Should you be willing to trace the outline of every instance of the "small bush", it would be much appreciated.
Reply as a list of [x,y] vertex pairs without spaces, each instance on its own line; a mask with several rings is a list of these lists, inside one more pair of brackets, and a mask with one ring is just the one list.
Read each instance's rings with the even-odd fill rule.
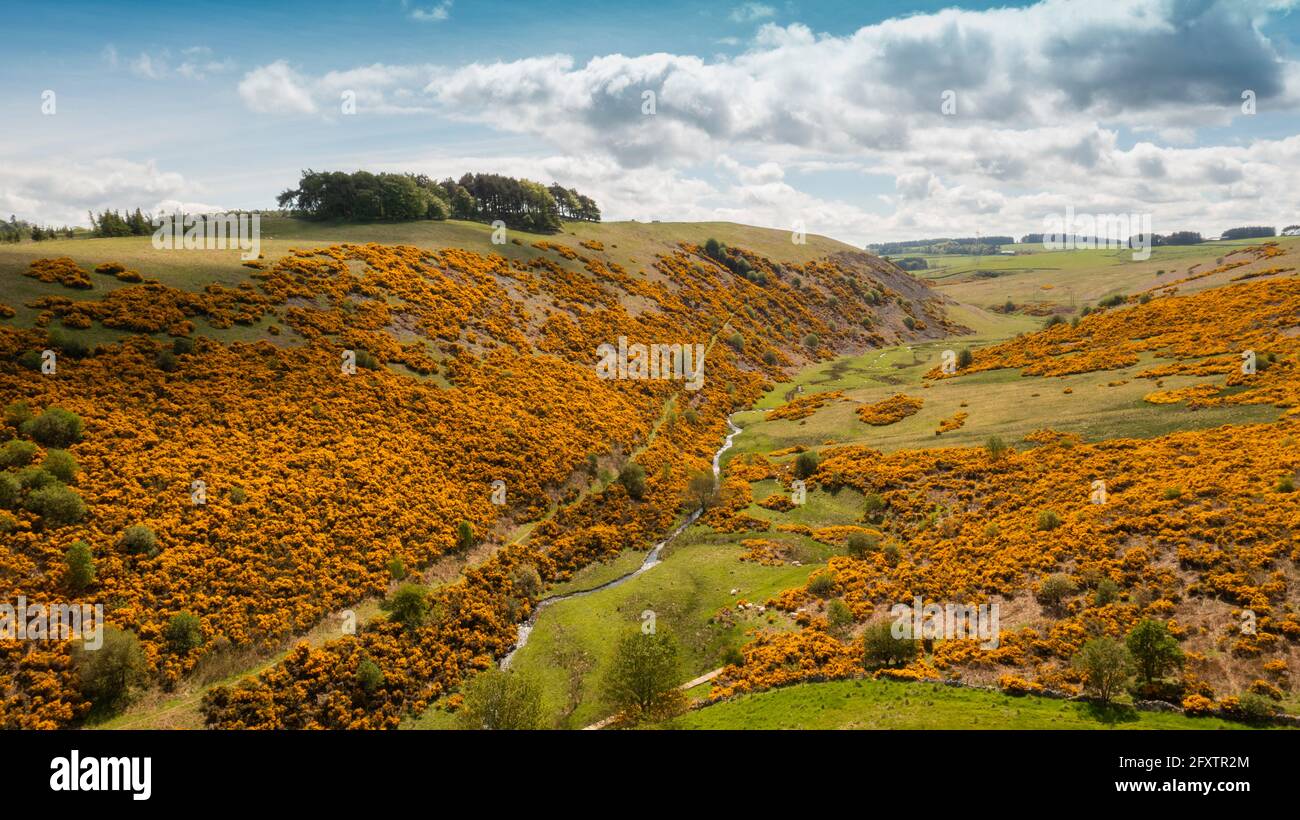
[[1279,710],[1276,704],[1266,696],[1252,692],[1247,692],[1238,698],[1235,708],[1227,709],[1229,716],[1251,723],[1265,723],[1270,721]]
[[826,609],[828,624],[831,630],[837,634],[841,634],[851,627],[854,621],[852,613],[847,604],[842,599],[836,598],[828,601]]
[[456,716],[457,727],[467,730],[533,730],[545,728],[545,715],[542,702],[542,689],[532,676],[522,672],[503,670],[493,667],[472,678],[462,687],[463,703]]
[[633,463],[627,463],[619,473],[618,480],[633,500],[641,500],[644,496],[646,487],[645,482],[645,471],[640,465]]
[[475,536],[471,525],[468,521],[462,520],[457,527],[457,548],[461,550],[467,550],[473,546],[475,542]]
[[0,473],[0,508],[9,509],[13,509],[17,504],[21,496],[22,488],[17,478],[12,473]]
[[95,567],[90,547],[83,541],[77,541],[72,544],[66,552],[64,558],[65,567],[64,578],[69,588],[75,592],[83,590],[95,580]]
[[102,635],[102,645],[97,649],[89,649],[83,645],[73,646],[72,659],[79,676],[81,692],[94,704],[94,709],[101,714],[109,714],[122,708],[128,704],[137,690],[147,682],[148,666],[138,638],[134,633],[104,625]]
[[59,483],[57,478],[39,466],[28,466],[17,473],[17,479],[23,491],[28,492],[50,486]]
[[809,333],[803,338],[803,345],[811,351],[817,350],[820,346],[820,337],[814,333]]
[[171,373],[177,371],[179,367],[178,361],[176,355],[170,350],[163,350],[158,353],[155,362],[157,367],[164,372]]
[[917,642],[911,637],[894,637],[892,623],[888,621],[879,621],[868,626],[863,635],[863,664],[868,671],[886,667],[895,667],[905,665],[915,659],[917,652]]
[[1111,578],[1103,578],[1097,585],[1094,594],[1094,605],[1099,606],[1104,606],[1116,602],[1119,598],[1120,588]]
[[1006,457],[1010,452],[1010,448],[1000,437],[995,435],[988,438],[985,443],[985,449],[990,458],[994,461],[999,461]]
[[47,453],[42,465],[43,470],[65,484],[74,484],[80,468],[71,454],[64,450],[56,449],[50,449]]
[[960,369],[969,368],[973,363],[973,351],[968,347],[962,349],[958,354],[957,364]]
[[62,484],[54,483],[29,492],[25,504],[27,509],[41,517],[43,525],[49,527],[64,526],[80,522],[85,517],[87,509],[80,496]]
[[84,358],[90,355],[91,349],[80,337],[54,330],[49,332],[49,342],[50,346],[69,358],[77,359]]
[[864,517],[867,522],[872,523],[881,523],[884,518],[886,504],[882,496],[876,492],[866,493],[864,500]]
[[33,417],[33,413],[26,401],[20,400],[12,402],[5,406],[3,414],[4,425],[16,429],[21,428],[22,424],[29,420]]
[[381,367],[380,363],[373,353],[365,350],[355,350],[355,366],[370,370],[377,370]]
[[880,537],[865,533],[852,533],[847,540],[847,547],[849,555],[858,558],[863,558],[879,550]]
[[61,408],[50,407],[34,418],[30,419],[21,426],[24,435],[47,447],[65,448],[79,441],[82,435],[83,423],[79,416]]
[[424,623],[430,610],[425,592],[421,587],[411,584],[404,584],[398,588],[390,598],[383,602],[380,608],[389,613],[390,619],[405,626],[409,630],[413,631]]
[[537,569],[532,564],[523,564],[515,568],[511,574],[511,583],[516,593],[526,598],[532,599],[536,598],[541,594],[543,587],[543,582]]
[[1275,491],[1279,493],[1291,493],[1295,491],[1295,483],[1293,477],[1289,476],[1281,478],[1275,487]]
[[158,544],[156,535],[152,529],[144,525],[138,524],[129,526],[123,531],[119,543],[121,547],[131,554],[153,556],[158,553]]
[[367,657],[359,663],[356,670],[355,677],[358,684],[367,694],[372,694],[385,682],[385,677],[380,667]]
[[247,493],[242,487],[234,486],[228,490],[228,497],[232,504],[237,505],[241,505],[247,500]]
[[197,616],[188,612],[181,612],[171,617],[164,631],[164,637],[171,651],[178,654],[185,654],[201,646],[203,642],[201,623]]
[[179,337],[173,340],[172,353],[176,355],[187,355],[193,353],[195,347],[195,343],[193,339],[186,337]]
[[744,344],[744,337],[738,331],[730,336],[727,341],[730,346],[736,350],[739,351],[743,350]]
[[826,598],[831,594],[834,588],[835,582],[834,576],[827,570],[823,570],[816,573],[809,578],[807,587],[809,592],[820,598]]
[[394,556],[388,561],[386,566],[390,576],[394,580],[401,580],[406,577],[407,571],[404,562],[400,556]]
[[1037,528],[1041,531],[1051,531],[1060,527],[1062,523],[1059,514],[1052,510],[1039,511],[1037,518]]
[[762,361],[769,366],[774,366],[777,364],[778,360],[777,356],[773,350],[766,350],[762,355]]
[[39,448],[32,442],[16,439],[7,442],[0,450],[0,469],[22,467],[30,464],[34,461]]
[[1074,595],[1077,590],[1077,585],[1071,577],[1062,573],[1055,573],[1044,578],[1040,585],[1036,597],[1043,606],[1054,611],[1060,611],[1066,598]]
[[806,479],[815,473],[819,464],[819,457],[817,452],[809,450],[799,454],[794,465],[794,473],[797,478],[802,479]]

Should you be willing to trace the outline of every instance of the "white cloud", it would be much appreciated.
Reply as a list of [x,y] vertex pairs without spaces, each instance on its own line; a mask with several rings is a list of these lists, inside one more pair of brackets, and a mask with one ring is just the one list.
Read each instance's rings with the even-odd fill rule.
[[746,2],[731,9],[729,17],[733,22],[748,23],[763,19],[770,18],[775,15],[775,9],[767,5],[755,2]]
[[[156,80],[177,76],[192,80],[202,80],[213,74],[225,73],[234,69],[235,65],[232,59],[216,59],[211,49],[204,46],[192,46],[181,50],[179,55],[174,55],[169,48],[154,52],[141,52],[127,63],[127,68],[135,75],[143,79]],[[102,56],[106,64],[113,69],[119,68],[120,60],[116,47],[110,44],[103,49]]]
[[185,194],[201,193],[178,173],[161,171],[153,162],[140,163],[121,159],[102,159],[83,163],[41,163],[37,165],[0,162],[0,212],[48,224],[88,225],[86,210],[116,209],[141,207],[147,210],[165,201],[179,201]]
[[[1300,111],[1300,66],[1263,34],[1268,17],[1288,5],[1258,0],[1186,4],[1152,0],[1088,4],[1046,0],[1033,6],[975,11],[954,9],[887,20],[842,36],[819,35],[804,25],[763,25],[743,53],[709,59],[680,54],[602,55],[580,63],[564,53],[454,66],[369,66],[304,79],[277,62],[248,74],[240,90],[258,78],[291,102],[254,110],[327,113],[348,83],[371,108],[396,112],[432,109],[442,116],[533,139],[596,169],[587,186],[604,192],[606,212],[641,217],[667,201],[630,180],[686,186],[702,200],[673,196],[675,212],[655,212],[655,218],[687,218],[690,213],[779,226],[799,211],[812,232],[821,221],[856,242],[927,233],[1013,233],[1039,230],[1044,214],[1064,210],[1155,211],[1158,230],[1217,230],[1236,222],[1288,220],[1270,213],[1300,210],[1300,168],[1291,139],[1220,147],[1196,145],[1203,128],[1241,123],[1241,90],[1254,90],[1262,112]],[[802,195],[800,174],[837,174],[837,189],[865,206]],[[855,178],[866,174],[883,194],[852,196]],[[945,117],[940,102],[947,89],[956,93],[957,114]],[[711,169],[734,183],[706,184],[693,176]],[[642,114],[646,91],[655,95],[655,114]],[[1123,131],[1153,141],[1121,145]],[[463,159],[454,172],[482,167]]]
[[307,87],[307,81],[284,61],[280,60],[247,73],[238,85],[238,92],[241,99],[251,110],[261,113],[279,113],[308,114],[316,112],[317,107]]
[[450,10],[453,4],[452,0],[443,0],[435,6],[424,8],[417,7],[411,10],[410,15],[411,19],[421,22],[443,22],[450,18]]

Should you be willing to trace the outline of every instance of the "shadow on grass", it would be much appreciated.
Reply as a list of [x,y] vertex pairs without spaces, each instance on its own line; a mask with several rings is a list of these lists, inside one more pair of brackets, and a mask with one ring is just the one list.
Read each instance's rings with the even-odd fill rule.
[[1138,722],[1140,718],[1136,709],[1129,705],[1089,701],[1081,704],[1079,708],[1083,715],[1107,725]]

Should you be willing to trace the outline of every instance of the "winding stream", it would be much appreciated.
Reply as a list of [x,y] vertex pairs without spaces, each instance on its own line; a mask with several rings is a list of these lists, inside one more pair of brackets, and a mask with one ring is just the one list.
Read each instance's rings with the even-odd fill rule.
[[[664,548],[674,540],[701,516],[703,508],[695,510],[663,540],[654,546],[637,569],[593,588],[546,599],[540,602],[527,620],[519,625],[516,645],[500,662],[501,669],[507,669],[514,657],[526,644],[539,617],[545,609],[556,603],[585,596],[618,586],[641,575],[661,563],[661,555]],[[743,429],[736,426],[728,415],[727,422],[731,429],[720,448],[716,452],[711,463],[715,485],[720,477],[720,458],[733,444],[735,438]]]

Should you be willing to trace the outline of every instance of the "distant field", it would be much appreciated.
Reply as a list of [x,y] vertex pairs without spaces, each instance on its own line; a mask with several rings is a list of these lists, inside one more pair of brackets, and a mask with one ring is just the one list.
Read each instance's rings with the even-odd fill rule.
[[[1189,246],[1169,246],[1153,248],[1149,260],[1135,261],[1130,250],[1046,250],[1040,245],[1004,245],[1018,255],[952,256],[924,256],[930,268],[911,272],[958,302],[985,307],[1000,305],[1009,299],[1017,304],[1048,302],[1078,310],[1112,294],[1133,294],[1183,277],[1194,267],[1198,271],[1214,267],[1217,259],[1268,240],[1255,239],[1210,242]],[[1220,286],[1243,272],[1265,267],[1294,265],[1290,255],[1300,243],[1300,237],[1277,237],[1278,246],[1288,251],[1287,255],[1179,286],[1182,293]]]
[[662,728],[730,730],[823,729],[1241,729],[1245,726],[1216,718],[1189,718],[1180,713],[1158,713],[1115,710],[1104,712],[1084,704],[1031,696],[1017,697],[992,692],[948,687],[939,684],[894,682],[883,679],[804,684],[757,693],[701,708],[662,724]]
[[[990,435],[999,435],[1012,446],[1024,447],[1023,435],[1044,428],[1077,433],[1090,441],[1115,438],[1148,438],[1180,430],[1265,422],[1278,418],[1281,412],[1269,406],[1235,405],[1194,410],[1182,405],[1152,405],[1142,398],[1157,389],[1153,380],[1131,378],[1159,361],[1149,356],[1130,368],[1049,378],[1022,377],[1019,370],[998,370],[930,382],[921,377],[938,364],[944,349],[960,349],[964,344],[946,340],[872,351],[806,368],[791,381],[778,385],[750,410],[735,416],[746,431],[726,455],[728,460],[745,453],[762,453],[799,445],[816,448],[832,440],[838,445],[858,443],[885,451],[981,445]],[[892,425],[876,427],[860,422],[855,411],[860,403],[875,403],[899,392],[924,399],[922,411]],[[766,411],[781,405],[795,385],[803,385],[806,394],[840,389],[848,401],[833,401],[803,420],[766,420]],[[959,412],[969,414],[962,428],[935,436],[940,422]],[[1163,380],[1166,389],[1215,380],[1211,378],[1174,377]]]

